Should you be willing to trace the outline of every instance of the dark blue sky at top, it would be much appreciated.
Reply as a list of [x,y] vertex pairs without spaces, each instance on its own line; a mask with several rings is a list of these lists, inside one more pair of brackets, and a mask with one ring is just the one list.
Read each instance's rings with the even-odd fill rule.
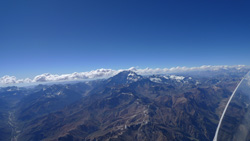
[[190,67],[204,65],[234,65],[241,64],[250,65],[250,2],[246,0],[166,0],[83,0],[27,0],[23,1],[1,0],[0,5],[0,77],[4,75],[14,75],[19,78],[32,77],[39,74],[48,72],[54,74],[58,74],[87,71],[102,68],[120,69],[135,66],[142,68],[149,67],[154,68],[158,67],[160,68],[182,66]]

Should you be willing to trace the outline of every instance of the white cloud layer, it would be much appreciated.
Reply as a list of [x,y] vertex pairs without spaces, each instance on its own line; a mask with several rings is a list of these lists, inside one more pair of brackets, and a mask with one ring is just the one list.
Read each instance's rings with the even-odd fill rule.
[[25,83],[23,84],[30,83],[50,82],[65,81],[79,80],[94,79],[105,78],[113,76],[122,71],[127,70],[131,70],[141,75],[163,74],[168,73],[184,72],[193,71],[205,71],[209,70],[211,71],[222,70],[226,70],[234,68],[235,69],[241,69],[247,67],[244,65],[239,65],[235,66],[210,66],[190,67],[180,67],[166,68],[160,69],[162,68],[157,68],[153,69],[153,68],[138,69],[134,67],[127,69],[114,70],[110,69],[99,69],[87,72],[75,72],[71,74],[64,74],[60,75],[54,74],[45,73],[40,75],[35,76],[33,79],[28,78],[24,79],[18,79],[14,76],[9,76],[7,75],[0,78],[0,85],[20,84]]

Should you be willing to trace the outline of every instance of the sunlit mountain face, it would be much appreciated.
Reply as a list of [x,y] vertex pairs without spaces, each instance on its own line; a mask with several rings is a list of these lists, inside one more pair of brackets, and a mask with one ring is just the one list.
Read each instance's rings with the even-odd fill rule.
[[237,85],[250,69],[242,68],[241,69],[213,70],[208,71],[186,72],[168,74],[146,75],[140,75],[131,70],[123,71],[109,78],[82,82],[46,85],[39,85],[31,87],[1,87],[0,92],[0,140],[16,140],[20,141],[33,140],[156,140],[160,141],[165,140],[212,140],[214,136],[220,117],[229,98]]

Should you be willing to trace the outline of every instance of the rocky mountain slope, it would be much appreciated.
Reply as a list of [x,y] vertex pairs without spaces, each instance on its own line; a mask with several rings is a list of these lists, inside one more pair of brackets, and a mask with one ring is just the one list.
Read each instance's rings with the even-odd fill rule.
[[[55,85],[47,86],[43,84],[31,89],[23,88],[19,88],[18,92],[11,92],[10,88],[0,88],[0,96],[2,101],[0,107],[0,118],[3,119],[0,125],[1,140],[21,140],[19,141],[31,140],[131,140],[212,140],[217,126],[218,121],[227,100],[239,81],[245,74],[248,70],[233,70],[229,71],[217,71],[213,73],[209,72],[190,74],[155,75],[151,76],[141,76],[131,71],[124,71],[108,79],[73,84]],[[12,103],[3,104],[7,101],[12,101]],[[8,126],[10,119],[13,124]],[[11,113],[11,119],[8,118]]]

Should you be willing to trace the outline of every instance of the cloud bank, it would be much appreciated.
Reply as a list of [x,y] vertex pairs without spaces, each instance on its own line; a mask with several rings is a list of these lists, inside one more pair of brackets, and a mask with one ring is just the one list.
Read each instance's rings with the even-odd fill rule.
[[33,79],[28,78],[24,79],[18,79],[14,76],[9,76],[7,75],[0,78],[0,85],[21,84],[32,83],[51,82],[66,81],[81,80],[94,79],[107,78],[113,76],[122,71],[126,70],[130,70],[135,72],[141,75],[151,75],[156,74],[175,73],[179,72],[198,71],[213,71],[220,70],[237,69],[239,70],[247,67],[244,65],[231,66],[227,66],[223,65],[225,66],[210,66],[190,67],[183,67],[163,68],[152,68],[138,69],[134,67],[127,69],[114,70],[110,69],[99,69],[87,72],[75,72],[71,74],[61,74],[63,75],[45,73],[40,75],[35,76]]

